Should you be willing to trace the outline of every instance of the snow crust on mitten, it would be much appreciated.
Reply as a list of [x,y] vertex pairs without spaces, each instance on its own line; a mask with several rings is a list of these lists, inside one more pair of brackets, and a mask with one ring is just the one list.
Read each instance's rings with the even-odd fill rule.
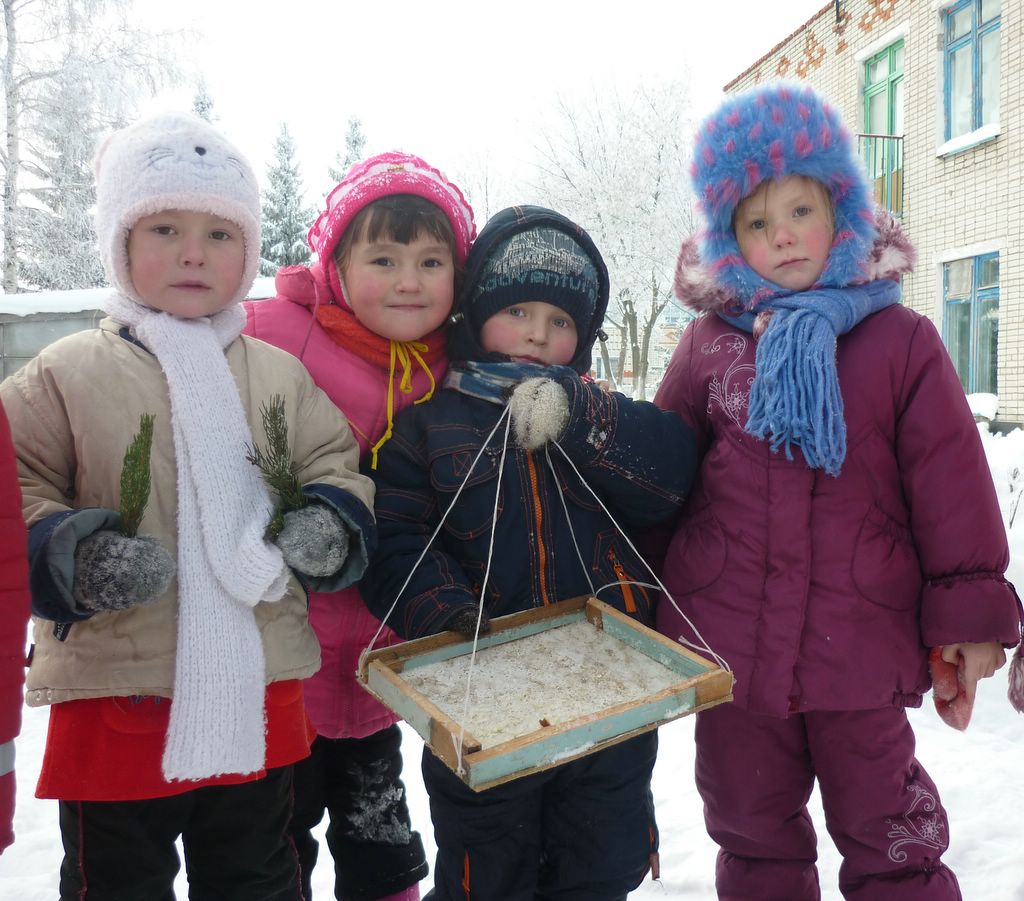
[[533,451],[560,437],[569,419],[569,400],[564,388],[555,380],[537,377],[525,380],[514,389],[509,404],[515,436],[519,446],[528,451]]
[[942,647],[937,647],[930,650],[929,663],[933,684],[933,697],[936,710],[942,720],[950,726],[960,731],[965,731],[970,721],[974,705],[968,698],[962,680],[962,658],[957,666],[942,659]]
[[148,536],[129,537],[113,530],[100,530],[79,541],[75,551],[75,567],[72,591],[74,598],[83,608],[93,611],[122,610],[152,602],[165,593],[175,573],[175,564],[170,555],[155,538]]
[[275,541],[288,565],[298,572],[311,577],[324,577],[332,575],[341,569],[348,555],[349,545],[348,530],[337,514],[330,508],[322,504],[315,503],[284,513],[284,527]]

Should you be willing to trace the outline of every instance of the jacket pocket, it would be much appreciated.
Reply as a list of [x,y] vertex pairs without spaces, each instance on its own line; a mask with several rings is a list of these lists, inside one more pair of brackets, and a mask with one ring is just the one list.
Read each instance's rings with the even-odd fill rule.
[[874,506],[865,517],[858,534],[852,562],[852,577],[855,587],[864,598],[881,607],[901,611],[913,609],[918,603],[923,583],[919,561],[909,528],[900,524]]
[[[561,456],[558,451],[552,451],[552,459],[558,473],[557,478],[558,487],[565,497],[569,504],[594,514],[601,513],[602,509],[601,505],[594,495],[582,481],[571,471],[568,463],[563,459],[555,459]],[[535,455],[539,465],[547,469],[547,464],[542,453]]]
[[[498,489],[498,476],[501,448],[488,448],[476,459],[482,438],[474,434],[474,438],[461,444],[449,447],[435,454],[430,461],[430,478],[442,515],[451,507],[444,524],[445,532],[460,540],[470,540],[490,531],[495,507],[495,493]],[[496,517],[500,518],[503,502],[499,496]],[[506,460],[506,466],[514,465],[512,460]]]
[[593,569],[601,584],[609,583],[602,593],[601,599],[611,604],[627,614],[648,625],[653,621],[650,589],[635,583],[642,582],[650,583],[653,577],[616,530],[608,530],[597,534]]
[[686,596],[709,586],[718,580],[724,571],[728,556],[725,536],[709,505],[686,518],[681,530],[673,537],[666,560],[666,576],[671,578],[674,588],[679,596]]

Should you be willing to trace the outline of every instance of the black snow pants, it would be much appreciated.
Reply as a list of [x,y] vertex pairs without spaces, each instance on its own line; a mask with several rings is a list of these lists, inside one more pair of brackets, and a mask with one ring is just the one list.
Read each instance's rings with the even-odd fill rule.
[[165,798],[123,802],[61,801],[59,807],[60,826],[65,852],[60,873],[60,899],[66,901],[174,901],[174,881],[180,866],[175,841],[181,836],[191,901],[302,901],[297,855],[287,831],[292,809],[292,766],[271,769],[264,778],[240,784],[208,786]]
[[295,805],[291,833],[299,854],[305,897],[311,899],[311,875],[318,856],[318,846],[310,830],[320,822],[326,809],[330,822],[326,835],[335,866],[335,896],[342,901],[372,901],[393,894],[426,878],[429,871],[420,835],[412,829],[402,780],[401,730],[395,725],[361,739],[329,739],[318,736],[313,743],[310,757],[295,764]]

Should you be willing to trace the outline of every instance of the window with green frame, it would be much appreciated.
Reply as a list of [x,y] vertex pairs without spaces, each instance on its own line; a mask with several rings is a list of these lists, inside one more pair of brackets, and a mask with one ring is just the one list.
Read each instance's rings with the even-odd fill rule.
[[866,134],[861,136],[861,147],[871,182],[876,203],[898,215],[903,213],[903,77],[904,43],[901,38],[864,62],[864,118]]
[[998,252],[946,262],[943,267],[944,324],[944,340],[966,393],[986,393],[997,394],[997,355],[999,312],[999,257]]
[[960,0],[943,11],[944,54],[944,135],[947,140],[976,131],[985,125],[997,123],[999,118],[1001,0]]

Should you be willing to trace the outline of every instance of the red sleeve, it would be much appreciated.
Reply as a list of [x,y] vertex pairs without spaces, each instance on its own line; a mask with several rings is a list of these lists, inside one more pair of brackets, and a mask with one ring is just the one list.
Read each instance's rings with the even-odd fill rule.
[[14,452],[7,420],[0,406],[0,852],[14,841],[13,820],[15,795],[14,754],[13,742],[20,729],[25,663],[26,629],[30,613],[27,560],[27,535],[22,513],[20,488],[17,478]]

